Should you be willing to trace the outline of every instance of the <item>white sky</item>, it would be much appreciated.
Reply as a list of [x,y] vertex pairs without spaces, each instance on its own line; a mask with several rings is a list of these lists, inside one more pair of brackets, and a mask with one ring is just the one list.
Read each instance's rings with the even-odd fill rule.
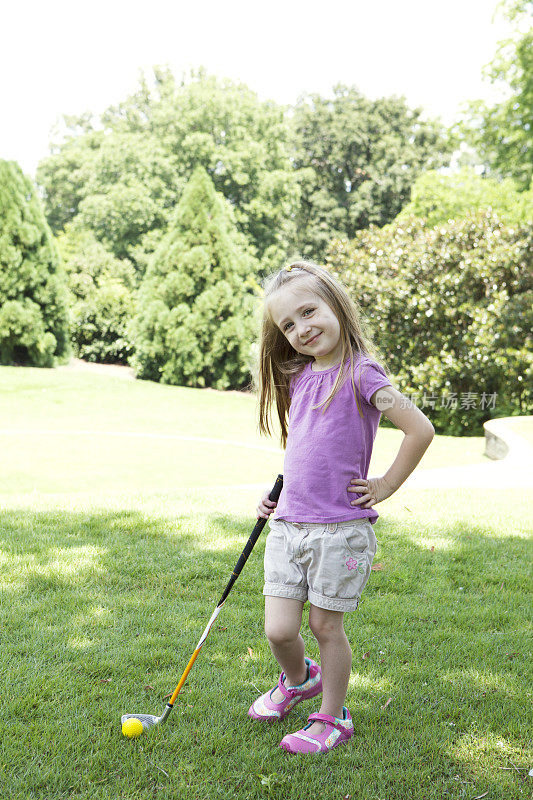
[[178,78],[192,67],[205,66],[209,73],[244,82],[263,99],[269,98],[284,104],[294,103],[302,92],[316,92],[327,96],[335,83],[354,85],[369,98],[404,94],[410,106],[423,106],[427,115],[438,116],[448,125],[458,116],[460,103],[472,98],[493,98],[495,90],[482,79],[482,67],[492,60],[498,43],[510,30],[500,16],[493,20],[497,0],[326,0],[144,0],[91,0],[81,3],[74,0],[20,0],[4,4],[1,21],[0,86],[0,158],[16,160],[33,178],[38,161],[47,155],[52,126],[65,114],[77,114],[88,110],[98,114],[137,88],[139,72],[158,64],[168,64]]

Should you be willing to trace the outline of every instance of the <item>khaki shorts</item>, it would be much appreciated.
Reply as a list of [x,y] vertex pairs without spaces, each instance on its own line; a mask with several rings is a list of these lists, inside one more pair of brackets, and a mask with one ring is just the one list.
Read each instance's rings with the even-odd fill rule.
[[281,519],[270,519],[264,559],[265,576],[264,595],[296,599],[304,602],[308,599],[311,604],[324,609],[343,612],[355,610],[370,575],[372,562],[377,548],[377,542],[372,526],[367,517],[339,523],[291,523]]

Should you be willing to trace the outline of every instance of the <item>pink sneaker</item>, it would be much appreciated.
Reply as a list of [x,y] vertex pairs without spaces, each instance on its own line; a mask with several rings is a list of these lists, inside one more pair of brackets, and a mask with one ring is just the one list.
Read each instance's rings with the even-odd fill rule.
[[[353,723],[349,711],[344,706],[343,711],[343,719],[318,713],[311,714],[308,718],[308,724],[298,732],[285,736],[280,743],[281,747],[291,753],[326,753],[335,747],[346,743],[353,736]],[[324,732],[311,737],[305,733],[315,721],[323,722],[325,726]]]
[[308,677],[303,683],[295,687],[286,687],[283,682],[286,674],[282,672],[277,685],[285,698],[279,703],[272,702],[271,696],[276,687],[262,695],[253,703],[248,712],[249,716],[256,720],[264,720],[268,721],[281,720],[301,701],[314,697],[322,692],[321,667],[311,659],[306,657],[305,659],[308,669]]

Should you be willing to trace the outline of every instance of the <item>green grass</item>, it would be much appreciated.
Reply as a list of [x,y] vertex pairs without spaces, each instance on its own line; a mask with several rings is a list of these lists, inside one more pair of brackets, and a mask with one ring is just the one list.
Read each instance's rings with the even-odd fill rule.
[[[167,724],[131,742],[120,735],[121,713],[160,713],[211,614],[253,524],[256,491],[246,486],[256,480],[269,485],[282,466],[278,456],[240,448],[221,452],[222,465],[208,464],[191,489],[172,475],[162,488],[152,483],[143,439],[122,454],[116,440],[107,443],[116,470],[103,480],[87,475],[83,494],[70,492],[69,467],[82,477],[83,469],[70,463],[68,437],[52,440],[45,481],[38,483],[44,452],[34,464],[31,436],[18,439],[20,478],[2,486],[0,527],[0,786],[9,800],[81,798],[237,798],[402,800],[434,800],[485,797],[504,800],[530,796],[531,740],[531,622],[530,543],[531,518],[523,491],[400,490],[379,507],[377,564],[358,610],[345,618],[354,657],[347,703],[355,722],[355,734],[349,745],[321,758],[292,757],[277,746],[283,735],[302,726],[315,704],[305,702],[277,727],[252,723],[245,714],[254,697],[274,684],[278,673],[263,633],[262,564],[264,537],[260,539],[198,659]],[[142,432],[180,431],[255,443],[252,398],[61,373],[59,381],[51,371],[0,370],[3,426],[91,428],[100,420],[102,427]],[[311,657],[319,654],[306,622],[303,630]],[[200,460],[194,442],[187,442],[182,457]],[[462,463],[460,445],[471,447],[471,440],[456,440],[458,463]],[[186,424],[191,408],[198,410],[196,423]],[[39,487],[24,489],[24,473]],[[128,491],[121,469],[134,481]],[[388,458],[387,442],[379,457]]]
[[[133,492],[151,493],[190,487],[267,483],[264,477],[280,471],[283,461],[278,440],[258,436],[256,422],[256,399],[249,394],[232,392],[228,393],[158,385],[153,383],[84,373],[2,367],[0,371],[0,434],[3,456],[0,460],[0,494],[40,492],[88,493]],[[423,458],[419,468],[485,463],[483,437],[459,438],[439,435]],[[376,474],[385,471],[393,461],[403,436],[399,430],[379,427],[370,471]],[[218,441],[190,441],[191,437]]]

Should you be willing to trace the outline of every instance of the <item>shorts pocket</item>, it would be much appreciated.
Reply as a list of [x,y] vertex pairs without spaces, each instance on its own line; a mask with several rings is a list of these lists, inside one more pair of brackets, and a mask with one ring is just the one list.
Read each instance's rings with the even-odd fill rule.
[[357,523],[352,526],[343,528],[340,531],[342,540],[348,551],[354,554],[359,554],[369,551],[374,556],[377,546],[377,542],[369,522],[362,522],[361,524]]
[[281,530],[276,526],[271,526],[266,539],[264,557],[264,573],[266,582],[275,584],[283,582],[283,566],[288,560],[286,549],[286,544],[282,528]]

